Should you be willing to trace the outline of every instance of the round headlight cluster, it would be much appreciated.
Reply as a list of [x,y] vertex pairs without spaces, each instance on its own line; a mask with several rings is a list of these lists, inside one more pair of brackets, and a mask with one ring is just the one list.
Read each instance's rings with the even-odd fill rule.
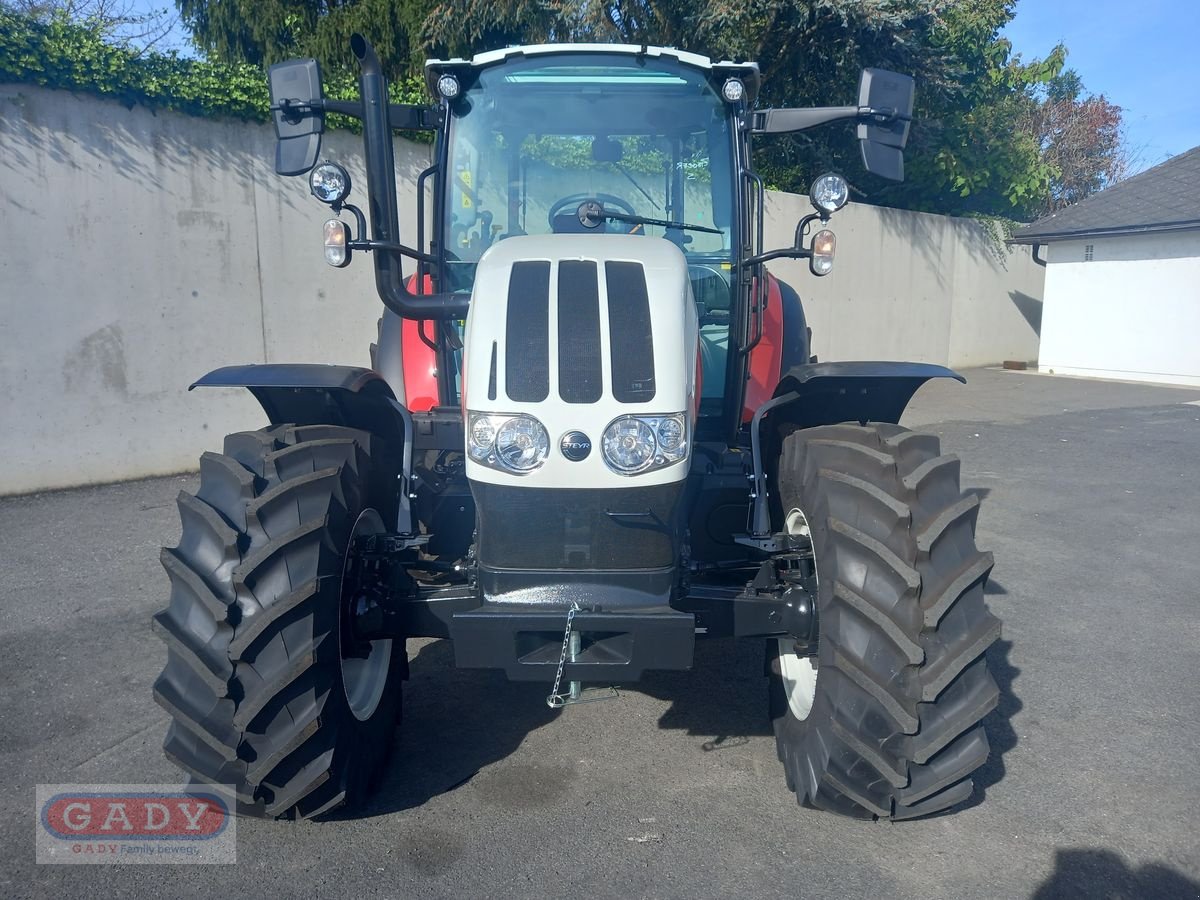
[[482,413],[470,413],[468,442],[468,452],[471,458],[484,465],[518,474],[531,472],[543,464],[549,454],[549,435],[542,423],[528,415],[497,415]]
[[347,171],[340,165],[330,162],[325,162],[312,169],[309,178],[310,189],[315,197],[325,203],[332,205],[343,202],[349,194],[351,187],[350,177]]
[[845,205],[849,197],[849,189],[846,180],[840,175],[830,173],[819,176],[810,187],[810,201],[817,210],[827,215],[837,211]]
[[613,421],[604,432],[601,443],[603,456],[609,467],[620,474],[631,475],[671,464],[687,457],[687,446],[685,422],[682,413],[666,416],[623,416]]

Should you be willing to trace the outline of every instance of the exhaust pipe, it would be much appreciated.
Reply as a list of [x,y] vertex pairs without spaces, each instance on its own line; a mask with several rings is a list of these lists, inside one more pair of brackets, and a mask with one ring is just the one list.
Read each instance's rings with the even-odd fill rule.
[[[372,240],[401,244],[392,136],[386,80],[382,72],[378,56],[369,42],[359,33],[351,37],[350,47],[360,65],[360,86],[369,214]],[[405,318],[447,320],[463,318],[467,313],[468,295],[446,293],[426,295],[414,295],[405,286],[400,254],[393,250],[375,250],[374,255],[377,291],[384,305],[393,312]]]

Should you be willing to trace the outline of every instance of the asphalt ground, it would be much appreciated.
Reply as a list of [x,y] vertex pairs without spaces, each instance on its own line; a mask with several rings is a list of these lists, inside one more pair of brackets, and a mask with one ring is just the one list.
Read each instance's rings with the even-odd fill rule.
[[987,600],[1004,622],[1004,636],[988,655],[1003,692],[1000,708],[986,720],[992,748],[971,806],[938,818],[894,824],[846,820],[799,807],[786,789],[768,723],[761,643],[718,641],[700,644],[693,673],[657,673],[616,700],[551,712],[543,702],[546,686],[508,683],[497,673],[454,670],[449,643],[414,640],[403,727],[383,786],[357,818],[318,823],[238,822],[236,866],[35,866],[35,783],[168,783],[180,777],[159,751],[167,720],[150,695],[166,652],[148,624],[168,593],[157,550],[179,535],[173,495],[196,484],[193,477],[168,478],[0,500],[0,896],[75,896],[714,897],[1200,897],[1200,470],[1200,391],[978,370],[967,384],[933,383],[917,396],[906,422],[934,432],[963,459],[964,486],[983,495],[978,542],[997,558]]

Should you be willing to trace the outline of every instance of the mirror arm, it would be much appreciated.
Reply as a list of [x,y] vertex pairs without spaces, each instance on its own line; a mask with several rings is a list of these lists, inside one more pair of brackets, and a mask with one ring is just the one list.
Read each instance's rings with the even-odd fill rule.
[[895,109],[852,106],[836,107],[790,108],[761,110],[753,113],[753,134],[793,133],[839,120],[851,120],[883,124],[895,121],[911,121],[911,117],[902,115]]
[[809,224],[815,220],[828,221],[829,216],[818,213],[809,213],[797,223],[793,247],[777,249],[753,256],[745,260],[745,264],[753,266],[782,257],[800,259],[812,258],[812,248],[804,247],[803,243],[804,235]]
[[783,248],[762,253],[747,259],[743,264],[751,266],[758,265],[779,258],[790,258],[803,259],[811,256],[811,250],[807,248]]
[[438,261],[435,256],[417,250],[401,243],[374,240],[370,239],[357,239],[348,243],[347,248],[369,252],[375,250],[396,253],[407,256],[428,264],[434,264]]
[[[268,108],[272,112],[281,111],[289,121],[298,122],[306,113],[321,112],[344,115],[362,120],[363,116],[361,101],[339,100],[322,98],[307,103],[294,98],[286,98]],[[441,123],[441,107],[409,104],[389,104],[389,119],[392,130],[425,131],[436,131]]]

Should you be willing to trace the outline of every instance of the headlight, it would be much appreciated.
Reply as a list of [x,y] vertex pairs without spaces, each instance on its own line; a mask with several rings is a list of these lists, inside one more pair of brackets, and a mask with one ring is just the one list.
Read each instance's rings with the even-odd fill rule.
[[656,445],[653,431],[648,424],[635,417],[626,417],[615,421],[605,430],[602,441],[604,459],[614,468],[624,474],[633,474],[644,470],[653,464]]
[[820,176],[812,183],[809,194],[812,205],[819,211],[826,215],[832,214],[843,207],[848,200],[849,192],[848,185],[845,179],[840,175],[829,173]]
[[518,474],[527,474],[543,464],[549,453],[549,436],[544,426],[536,419],[527,415],[513,415],[478,413],[473,412],[469,414],[468,453],[472,459],[489,467]]
[[322,202],[332,205],[340,204],[349,195],[351,187],[350,177],[347,171],[340,165],[330,162],[325,162],[315,167],[310,174],[309,180],[311,193]]
[[688,448],[685,416],[681,413],[664,416],[623,416],[610,423],[602,437],[602,454],[609,467],[620,474],[632,475],[678,462],[687,456]]

